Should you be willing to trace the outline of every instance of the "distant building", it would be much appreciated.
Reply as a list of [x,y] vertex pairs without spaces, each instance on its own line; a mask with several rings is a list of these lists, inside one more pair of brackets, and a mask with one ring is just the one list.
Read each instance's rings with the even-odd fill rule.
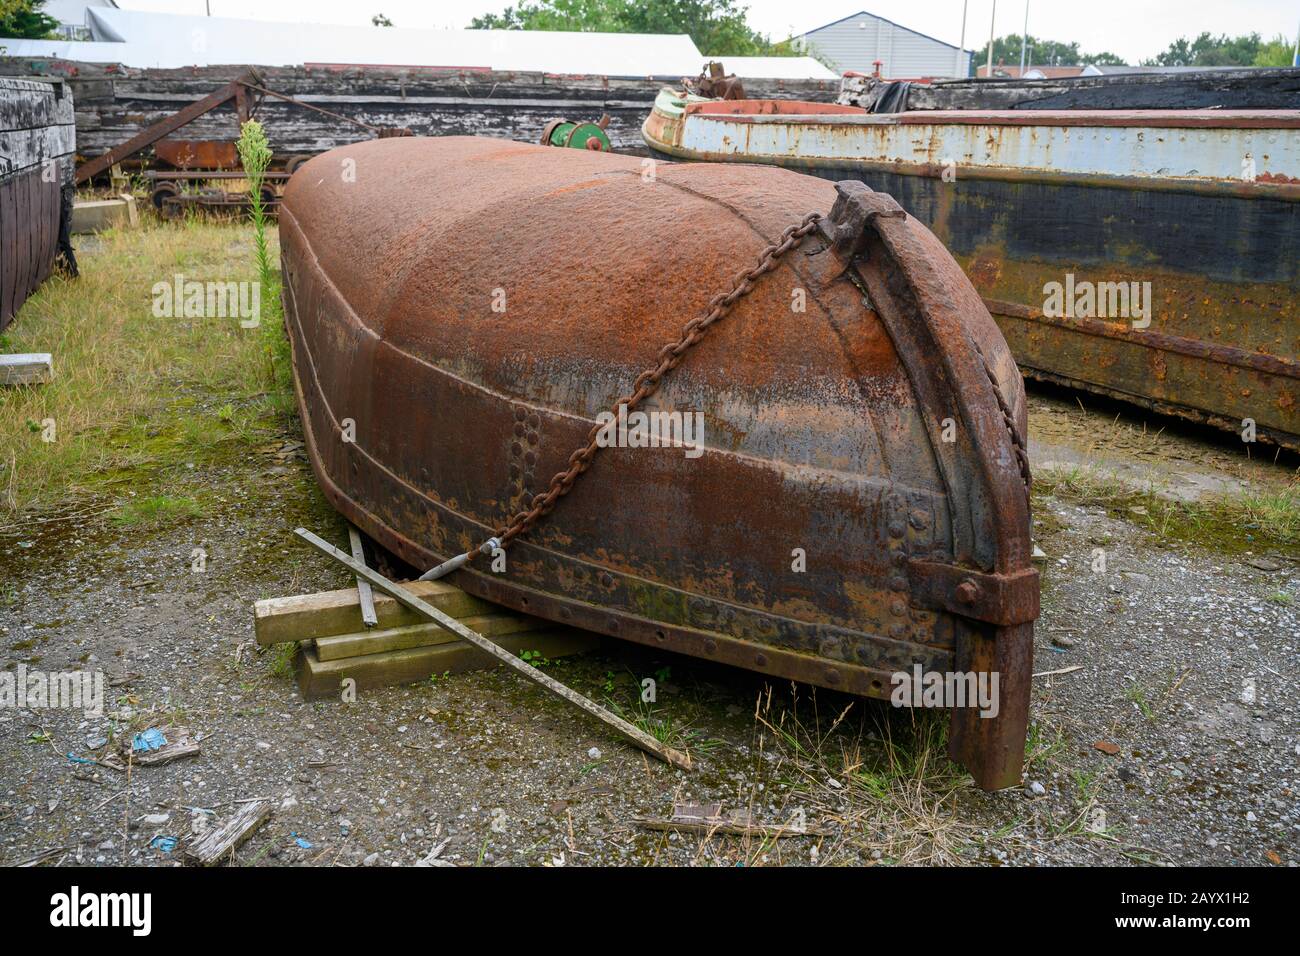
[[93,38],[93,33],[87,19],[87,9],[92,7],[118,9],[115,0],[47,0],[40,11],[58,20],[60,25],[56,32],[65,40],[88,41]]
[[[1049,79],[1069,78],[1084,75],[1088,67],[1084,65],[1041,66],[1035,65],[1028,65],[1022,78],[1019,65],[1011,66],[999,63],[994,65],[992,71],[992,77],[999,78]],[[989,75],[987,65],[979,65],[976,70],[976,76],[983,78]]]
[[887,79],[917,79],[925,77],[965,77],[969,75],[972,53],[872,14],[862,11],[793,38],[796,49],[817,57],[839,72],[875,73],[878,62],[880,74]]

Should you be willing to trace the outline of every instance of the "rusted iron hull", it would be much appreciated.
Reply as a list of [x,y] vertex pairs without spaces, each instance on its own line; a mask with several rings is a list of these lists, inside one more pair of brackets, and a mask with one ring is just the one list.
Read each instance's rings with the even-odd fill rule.
[[[513,544],[501,574],[476,561],[454,579],[470,592],[533,614],[641,643],[862,695],[888,697],[899,670],[951,671],[960,664],[1000,669],[1001,713],[984,720],[969,708],[953,711],[953,752],[986,788],[1015,784],[1022,759],[1038,589],[1029,563],[1029,515],[1024,483],[994,382],[1022,436],[1025,400],[1010,352],[960,269],[928,231],[901,213],[860,219],[863,246],[851,255],[818,232],[759,280],[654,397],[656,410],[703,413],[705,451],[691,458],[680,448],[606,448],[549,517]],[[314,158],[289,182],[280,217],[285,303],[301,409],[312,463],[331,502],[368,533],[416,567],[428,567],[480,543],[561,472],[601,411],[612,406],[659,351],[785,228],[812,212],[831,213],[838,189],[822,180],[764,168],[676,166],[647,181],[637,158],[464,138],[361,143]],[[355,162],[356,183],[338,175],[346,160]],[[956,423],[954,441],[941,440],[945,419]],[[806,310],[792,310],[796,289],[806,294]]]
[[[774,163],[832,180],[855,179],[893,195],[940,238],[963,267],[995,317],[1024,374],[1103,394],[1240,433],[1246,420],[1254,421],[1259,438],[1300,449],[1300,192],[1280,174],[1264,173],[1258,182],[1198,181],[1001,168],[969,170],[958,162],[954,181],[944,181],[942,155],[889,163],[816,160],[802,155],[762,156],[741,151],[732,161]],[[1150,283],[1150,325],[1138,329],[1132,316],[1050,316],[1044,308],[1048,283],[1065,283],[1068,275],[1077,283]],[[1269,152],[1277,138],[1300,140],[1300,130],[1256,131],[1256,152]],[[645,127],[646,138],[681,136],[681,130],[661,118]],[[1193,144],[1222,130],[1186,131]],[[662,158],[684,159],[683,149],[665,147]],[[1120,127],[1112,133],[1133,140],[1137,131]]]

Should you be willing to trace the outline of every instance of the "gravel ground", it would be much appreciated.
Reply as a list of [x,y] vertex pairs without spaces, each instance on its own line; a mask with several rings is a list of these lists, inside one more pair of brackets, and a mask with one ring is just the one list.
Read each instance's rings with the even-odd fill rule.
[[[596,697],[629,701],[642,676],[660,677],[657,719],[671,720],[701,757],[702,770],[688,775],[644,758],[575,710],[499,670],[362,694],[356,703],[303,702],[270,653],[251,646],[253,600],[347,585],[325,560],[293,544],[288,530],[300,522],[342,536],[298,455],[253,457],[220,473],[192,474],[196,485],[225,489],[220,514],[161,530],[116,526],[90,513],[0,531],[0,654],[5,668],[102,668],[111,686],[102,719],[73,711],[0,709],[0,864],[13,864],[51,849],[50,863],[178,865],[179,854],[150,845],[156,836],[188,837],[198,818],[221,822],[242,799],[273,797],[275,814],[235,855],[238,865],[391,865],[415,863],[440,846],[439,859],[452,864],[779,863],[1212,864],[1296,866],[1300,859],[1300,704],[1300,556],[1223,552],[1161,539],[1104,510],[1050,497],[1037,501],[1038,540],[1046,555],[1036,671],[1079,669],[1036,679],[1026,785],[993,795],[978,792],[922,745],[924,727],[885,705],[763,683],[757,676],[607,641],[598,652],[551,665],[559,678]],[[772,843],[648,832],[632,818],[667,815],[675,800],[715,801],[776,823],[799,811],[827,834]],[[125,773],[72,759],[93,757],[110,734],[179,722],[202,736],[199,756]],[[888,766],[891,738],[928,767],[875,773],[867,783],[852,768]],[[1035,417],[1090,415],[1041,396]],[[1175,471],[1206,476],[1212,466],[1181,461]],[[190,569],[195,546],[208,552],[205,572]],[[1094,570],[1098,548],[1105,552],[1105,572]],[[792,737],[816,743],[795,754]]]

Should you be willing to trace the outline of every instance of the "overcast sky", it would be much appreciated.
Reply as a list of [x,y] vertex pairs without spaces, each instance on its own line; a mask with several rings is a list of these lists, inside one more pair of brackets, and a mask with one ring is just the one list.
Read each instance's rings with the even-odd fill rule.
[[[1132,63],[1155,55],[1180,36],[1192,37],[1204,31],[1234,35],[1256,31],[1268,39],[1280,33],[1293,43],[1300,23],[1300,0],[1071,0],[1030,0],[1029,31],[1034,36],[1066,42],[1077,41],[1085,52],[1108,50]],[[517,0],[459,0],[206,0],[214,16],[365,25],[373,14],[383,12],[398,27],[467,27],[473,15],[499,11]],[[962,29],[963,0],[749,0],[750,25],[776,39],[806,31],[865,9],[909,28],[957,45]],[[965,48],[976,49],[987,40],[994,0],[969,0]],[[203,15],[205,0],[116,0],[122,8]],[[1022,31],[1026,0],[1002,0],[996,4],[996,33],[1000,36]]]

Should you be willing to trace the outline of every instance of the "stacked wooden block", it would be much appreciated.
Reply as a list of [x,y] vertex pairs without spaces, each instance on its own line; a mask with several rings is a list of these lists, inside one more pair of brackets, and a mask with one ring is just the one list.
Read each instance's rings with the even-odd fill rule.
[[[374,607],[378,623],[370,628],[364,625],[356,587],[329,592],[261,600],[255,604],[255,633],[259,645],[300,642],[297,670],[300,690],[307,699],[339,697],[351,677],[357,689],[411,683],[444,673],[457,673],[493,666],[494,660],[468,643],[383,594],[374,594]],[[513,653],[535,652],[548,659],[592,649],[598,641],[595,635],[511,611],[470,595],[447,582],[414,582],[403,587]]]

